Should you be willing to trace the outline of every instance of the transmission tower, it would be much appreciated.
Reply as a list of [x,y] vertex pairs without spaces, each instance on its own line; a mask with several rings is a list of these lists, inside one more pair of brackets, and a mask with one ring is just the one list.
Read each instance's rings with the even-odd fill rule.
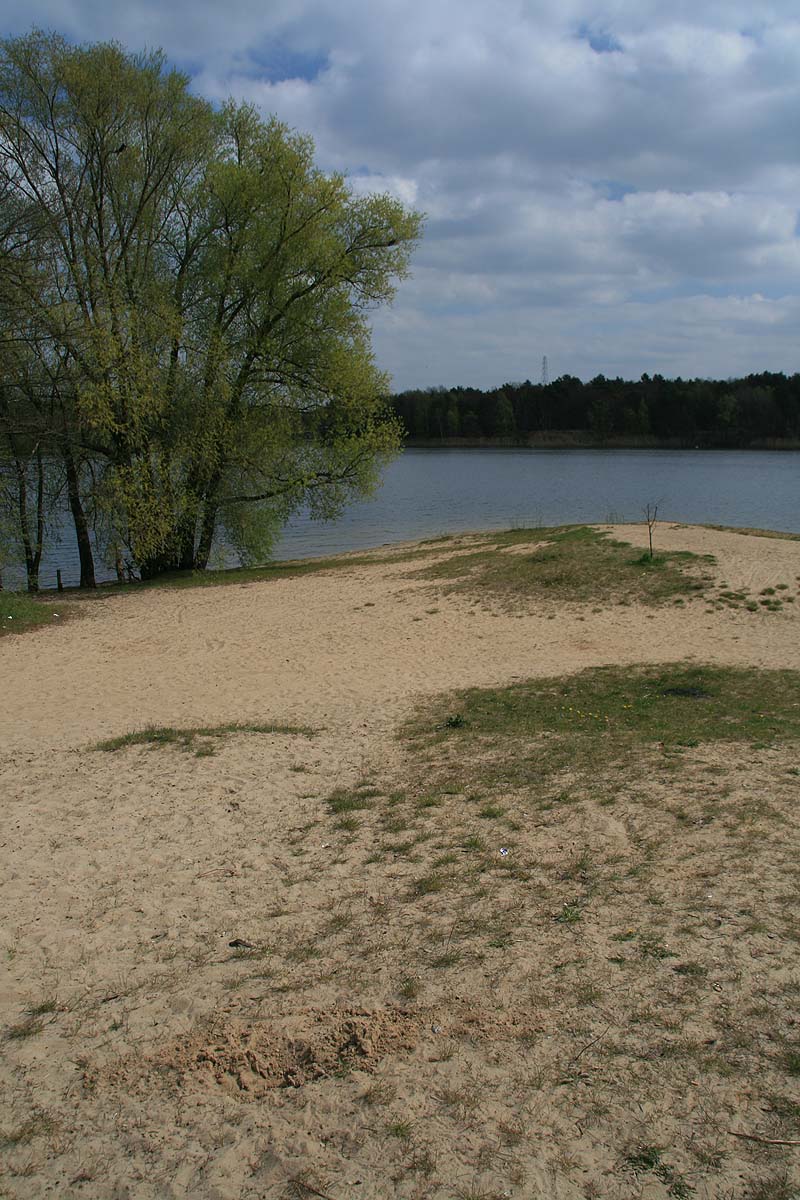
[[542,359],[541,376],[541,382],[542,386],[547,386],[549,382],[548,365],[548,360],[545,354]]

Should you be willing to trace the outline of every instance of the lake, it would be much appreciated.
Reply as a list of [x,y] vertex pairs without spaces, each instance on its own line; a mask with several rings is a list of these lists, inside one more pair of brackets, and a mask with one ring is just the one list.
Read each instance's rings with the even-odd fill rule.
[[[315,523],[300,515],[293,519],[275,549],[275,558],[318,556],[459,531],[560,524],[640,520],[646,503],[658,503],[659,520],[746,526],[800,533],[800,451],[723,451],[470,449],[409,449],[386,470],[382,486],[374,499],[353,505],[337,522]],[[73,535],[68,531],[61,545],[51,548],[41,574],[42,587],[55,586],[55,569],[60,566],[65,585],[77,583],[79,574]]]

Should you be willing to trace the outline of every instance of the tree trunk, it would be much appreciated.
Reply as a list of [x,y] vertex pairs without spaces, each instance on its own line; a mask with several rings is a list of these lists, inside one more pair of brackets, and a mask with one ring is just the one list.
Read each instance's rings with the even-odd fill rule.
[[9,443],[12,451],[17,484],[17,510],[19,521],[20,536],[25,554],[27,589],[30,593],[37,593],[39,589],[39,571],[42,555],[44,536],[44,464],[40,446],[38,444],[35,451],[37,472],[36,503],[36,536],[32,539],[29,523],[29,506],[27,469],[30,463],[24,463],[19,456],[13,437],[9,432]]
[[66,470],[68,497],[76,535],[80,565],[80,588],[96,589],[95,568],[88,526],[80,495],[78,472],[70,446],[65,442],[62,447],[62,452]]
[[216,524],[218,509],[215,498],[220,477],[216,477],[209,489],[209,493],[204,506],[200,535],[194,563],[196,570],[206,570],[212,547]]
[[183,571],[190,571],[194,569],[195,565],[195,533],[196,521],[192,520],[191,524],[187,523],[181,537],[179,563],[179,569]]
[[[45,501],[44,492],[44,463],[40,443],[37,443],[36,450],[37,483],[36,494],[37,509],[36,514],[36,538],[35,549],[32,564],[32,568],[29,572],[29,590],[39,591],[39,573],[44,541],[44,505]],[[34,588],[31,587],[31,579],[34,583]]]

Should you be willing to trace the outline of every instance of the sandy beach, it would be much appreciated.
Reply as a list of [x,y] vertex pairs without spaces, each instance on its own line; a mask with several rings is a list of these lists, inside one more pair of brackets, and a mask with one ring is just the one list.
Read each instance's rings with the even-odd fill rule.
[[[728,1136],[717,1167],[681,1166],[692,1192],[674,1188],[678,1166],[645,1168],[608,1141],[610,1128],[631,1136],[653,1115],[652,1144],[663,1143],[663,1123],[684,1098],[604,1096],[605,1113],[595,1128],[569,1116],[574,1102],[536,1089],[531,1077],[552,1062],[549,1025],[530,996],[539,947],[517,946],[513,971],[504,972],[502,948],[427,984],[411,932],[411,907],[399,903],[405,865],[382,878],[367,825],[348,839],[330,827],[326,797],[348,788],[390,795],[409,770],[397,730],[419,704],[455,688],[500,686],[602,666],[688,662],[800,671],[800,602],[768,614],[692,601],[680,607],[567,605],[561,612],[511,611],[444,591],[413,573],[401,547],[386,547],[376,564],[354,553],[348,567],[292,578],[208,588],[151,590],[77,601],[80,615],[58,627],[0,640],[0,791],[3,797],[3,968],[0,986],[2,1147],[0,1195],[159,1198],[472,1196],[655,1198],[680,1195],[739,1200],[762,1177],[800,1186],[797,1149]],[[798,595],[800,541],[695,527],[659,526],[657,548],[714,556],[717,586],[756,594],[785,580],[787,597]],[[697,748],[696,777],[714,761],[736,770],[730,785],[797,799],[796,753]],[[273,724],[286,732],[229,734],[201,755],[175,745],[96,751],[95,743],[154,726],[213,727],[231,723]],[[716,1099],[698,1067],[691,1114],[674,1115],[686,1138],[700,1138]],[[583,835],[532,827],[525,835],[544,860],[572,852]],[[800,986],[797,942],[782,942],[775,966],[788,986],[771,1019],[791,1010],[790,980]],[[755,971],[779,948],[766,928],[748,962]],[[359,1068],[337,1074],[337,1045],[357,1046]],[[752,1128],[755,1099],[739,1094],[735,1128]],[[565,1017],[577,1052],[593,1035],[573,1012]],[[604,830],[623,856],[625,833],[607,807]],[[647,529],[624,526],[611,532],[637,547],[647,546]],[[442,557],[470,549],[467,534],[442,544]],[[606,1027],[616,983],[599,1003],[598,1028]],[[787,861],[796,853],[796,826],[782,825]],[[398,980],[423,978],[419,996],[398,992]],[[721,956],[742,952],[732,923]],[[775,894],[785,897],[791,881],[776,869]],[[428,897],[422,917],[436,921],[436,897]],[[449,1105],[432,1098],[467,1088]]]

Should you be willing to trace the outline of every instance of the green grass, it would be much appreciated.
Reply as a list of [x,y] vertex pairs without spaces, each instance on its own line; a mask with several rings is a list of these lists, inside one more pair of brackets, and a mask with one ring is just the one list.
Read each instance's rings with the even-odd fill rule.
[[[171,572],[150,580],[121,585],[113,585],[111,590],[118,591],[158,588],[210,587],[225,586],[286,578],[292,578],[354,565],[352,559],[341,557],[331,557],[272,563],[256,567],[245,567],[203,571]],[[378,562],[382,560],[374,556],[366,556],[358,561]]]
[[422,985],[419,979],[409,976],[405,976],[400,982],[397,989],[400,996],[407,1000],[412,1000],[418,997],[422,989]]
[[419,878],[414,882],[413,891],[416,898],[439,893],[446,887],[446,880],[439,874],[434,873]]
[[[592,767],[624,760],[637,746],[661,744],[665,750],[680,754],[682,747],[703,742],[745,742],[761,744],[800,738],[800,672],[702,666],[679,663],[665,666],[611,667],[592,668],[570,676],[537,680],[498,689],[469,689],[433,702],[405,726],[405,737],[420,745],[450,744],[458,758],[467,748],[476,753],[483,744],[489,757],[486,779],[491,773],[491,761],[504,758],[507,766],[542,777],[565,766]],[[442,717],[456,708],[463,716],[463,724],[445,723]],[[534,755],[526,760],[524,741],[537,743]]]
[[8,1026],[4,1032],[4,1039],[10,1041],[20,1041],[36,1035],[42,1031],[43,1025],[41,1021],[33,1013],[29,1013],[22,1021]]
[[564,903],[561,910],[558,914],[555,919],[558,923],[569,925],[576,924],[581,918],[581,906],[577,903]]
[[332,814],[339,815],[361,810],[372,808],[371,791],[353,792],[341,789],[331,794],[327,799],[328,806]]
[[[446,591],[457,591],[512,604],[527,600],[600,604],[623,603],[657,604],[678,597],[702,592],[712,581],[706,570],[713,559],[681,551],[650,556],[589,526],[568,526],[549,529],[521,529],[485,536],[478,548],[414,570],[414,577],[439,582]],[[516,547],[545,542],[537,550],[512,552]]]
[[675,973],[683,977],[700,979],[706,977],[708,973],[707,967],[698,962],[690,961],[678,965],[674,967]]
[[29,1006],[26,1013],[32,1018],[36,1018],[54,1013],[58,1011],[58,999],[54,995],[40,1001]]
[[626,1155],[626,1165],[636,1174],[652,1173],[666,1186],[667,1195],[677,1200],[685,1200],[693,1194],[694,1190],[681,1175],[662,1158],[662,1151],[659,1147],[644,1145]]
[[9,592],[0,590],[0,637],[12,634],[19,634],[44,625],[57,625],[72,615],[68,606],[64,606],[52,596],[42,597],[35,597],[23,592]]
[[194,750],[200,757],[209,754],[208,746],[196,746],[197,740],[223,738],[230,735],[243,733],[261,734],[291,735],[313,737],[318,731],[310,727],[286,725],[271,723],[241,723],[233,722],[216,726],[183,728],[149,726],[144,729],[101,741],[91,746],[94,751],[112,752],[138,745],[149,745],[155,747],[175,745],[184,750]]

